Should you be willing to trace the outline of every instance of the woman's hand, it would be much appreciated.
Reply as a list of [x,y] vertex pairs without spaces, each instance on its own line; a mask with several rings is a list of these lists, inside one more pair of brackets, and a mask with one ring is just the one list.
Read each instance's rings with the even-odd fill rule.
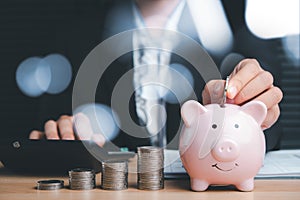
[[80,113],[73,116],[62,115],[57,121],[51,120],[49,120],[45,123],[44,128],[44,132],[36,130],[34,130],[30,133],[29,138],[30,139],[40,139],[45,138],[51,140],[60,140],[58,139],[67,140],[76,140],[74,139],[83,140],[92,140],[100,146],[104,146],[105,140],[104,136],[100,133],[94,133],[91,126],[89,119],[84,114]]
[[[230,79],[228,84],[227,97],[227,103],[231,103],[240,105],[252,100],[258,100],[262,102],[267,106],[268,110],[266,118],[262,124],[262,128],[265,129],[270,128],[277,120],[280,114],[279,102],[282,100],[283,94],[281,90],[277,87],[273,85],[273,77],[271,73],[262,69],[259,63],[254,59],[244,59],[235,67],[233,71],[230,75]],[[213,80],[208,82],[204,89],[202,93],[203,104],[220,103],[222,100],[224,88],[224,80]]]

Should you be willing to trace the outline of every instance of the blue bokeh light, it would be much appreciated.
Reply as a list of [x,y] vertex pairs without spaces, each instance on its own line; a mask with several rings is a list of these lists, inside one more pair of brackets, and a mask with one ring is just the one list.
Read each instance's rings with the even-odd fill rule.
[[21,62],[17,69],[16,74],[16,81],[19,88],[24,94],[30,97],[37,97],[41,95],[46,92],[50,94],[58,94],[65,90],[69,85],[71,81],[72,77],[72,68],[70,63],[67,58],[62,55],[58,54],[50,54],[44,58],[36,57],[32,57],[28,58]]
[[[38,69],[40,63],[42,59],[38,57],[30,57],[21,62],[17,69],[16,74],[16,81],[18,86],[23,93],[28,96],[33,97],[37,97],[41,95],[45,92],[44,88],[40,86],[43,85],[47,85],[47,79],[39,84],[38,85],[38,81],[37,76],[41,76],[40,75],[44,76],[44,70],[39,71]],[[46,65],[44,65],[43,69],[47,69]],[[41,80],[43,79],[38,79]]]
[[70,63],[67,58],[66,59],[63,55],[57,54],[51,54],[47,56],[42,60],[45,62],[50,66],[51,79],[50,84],[46,92],[50,94],[58,94],[65,90],[67,88],[71,81],[72,77],[72,68]]
[[79,113],[84,114],[89,120],[91,127],[93,131],[93,134],[101,134],[108,140],[112,140],[118,135],[119,131],[120,122],[119,118],[115,112],[109,107],[105,105],[96,103],[95,104],[89,103],[91,104],[87,104],[80,106],[74,110],[73,114],[75,115]]

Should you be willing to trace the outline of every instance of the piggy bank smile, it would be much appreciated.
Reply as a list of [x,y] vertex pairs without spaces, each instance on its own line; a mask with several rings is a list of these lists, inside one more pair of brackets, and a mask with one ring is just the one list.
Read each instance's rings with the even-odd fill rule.
[[223,167],[221,163],[216,163],[212,165],[212,167],[217,169],[218,170],[225,172],[227,172],[231,171],[240,165],[236,164],[238,163],[234,163],[232,167],[231,168],[227,168],[227,166],[225,167],[224,165]]

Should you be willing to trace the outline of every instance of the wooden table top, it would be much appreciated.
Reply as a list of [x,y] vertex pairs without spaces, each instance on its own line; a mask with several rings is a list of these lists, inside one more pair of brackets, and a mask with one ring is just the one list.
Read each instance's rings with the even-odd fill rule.
[[[137,177],[136,173],[130,173],[128,178],[129,186],[127,190],[117,191],[111,191],[100,189],[100,180],[101,174],[97,174],[96,178],[97,188],[92,190],[79,191],[67,189],[67,187],[63,189],[52,191],[37,190],[35,187],[38,180],[49,179],[61,179],[65,181],[65,186],[68,185],[68,176],[38,176],[19,174],[14,173],[5,168],[0,163],[0,200],[26,200],[41,199],[45,200],[52,199],[61,199],[66,200],[70,199],[74,200],[97,199],[120,199],[125,200],[140,199],[145,200],[160,199],[183,200],[204,199],[208,200],[213,199],[233,200],[237,199],[239,200],[244,199],[248,200],[253,199],[258,200],[260,199],[269,200],[267,199],[300,200],[300,179],[278,179],[266,180],[259,179],[255,180],[255,189],[251,192],[242,192],[238,191],[233,187],[210,187],[206,192],[194,192],[190,190],[189,181],[188,179],[170,180],[165,180],[165,189],[154,191],[137,190]],[[129,165],[133,165],[136,163],[134,159]]]

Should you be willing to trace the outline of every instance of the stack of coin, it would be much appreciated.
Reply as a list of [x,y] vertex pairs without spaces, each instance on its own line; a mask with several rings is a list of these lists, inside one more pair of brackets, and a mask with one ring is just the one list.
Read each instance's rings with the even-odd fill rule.
[[128,188],[128,162],[126,161],[120,161],[116,162],[102,162],[102,168],[101,185],[102,189],[109,190],[123,190]]
[[95,174],[94,170],[90,169],[81,168],[77,168],[70,171],[69,172],[69,185],[70,189],[75,190],[87,190],[94,189],[96,185],[95,180]]
[[164,187],[164,175],[163,171],[164,163],[164,153],[163,148],[150,146],[146,146],[142,147],[138,147],[138,160],[137,164],[138,172],[138,189],[145,190],[156,190],[163,189]]
[[37,189],[40,190],[55,190],[60,189],[64,187],[64,181],[62,180],[41,180],[37,182]]

